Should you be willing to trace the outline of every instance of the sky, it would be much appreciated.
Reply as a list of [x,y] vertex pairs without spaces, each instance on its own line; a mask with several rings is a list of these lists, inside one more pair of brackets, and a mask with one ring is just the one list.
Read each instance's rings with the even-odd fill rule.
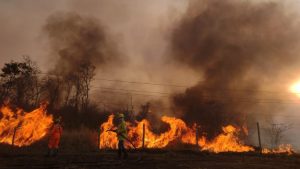
[[[141,1],[137,0],[129,1],[120,1],[114,0],[110,1],[100,0],[90,0],[86,1],[74,0],[67,0],[61,1],[57,0],[51,1],[41,1],[31,0],[27,1],[13,0],[2,0],[0,3],[0,20],[2,24],[0,38],[1,36],[1,64],[12,59],[17,60],[22,55],[29,55],[40,64],[41,69],[46,70],[51,66],[45,58],[47,57],[47,47],[46,37],[43,35],[42,28],[45,24],[48,17],[53,14],[59,12],[75,12],[84,16],[90,16],[98,19],[104,27],[120,41],[120,46],[128,56],[135,58],[134,62],[139,62],[143,59],[147,59],[151,61],[155,61],[155,59],[159,58],[164,49],[163,34],[163,29],[167,29],[168,24],[174,20],[182,14],[187,5],[187,1],[178,0],[152,1]],[[152,40],[156,38],[161,40],[158,42]]]
[[[171,65],[165,64],[166,49],[168,44],[166,40],[168,37],[172,23],[176,22],[183,14],[188,5],[188,1],[184,0],[164,0],[144,1],[134,0],[128,1],[108,0],[89,0],[85,1],[77,0],[65,0],[41,1],[31,0],[27,1],[13,0],[2,0],[0,3],[0,21],[2,24],[0,34],[0,46],[1,56],[0,65],[13,60],[20,61],[24,55],[30,56],[33,61],[37,62],[42,72],[47,72],[53,68],[57,58],[51,55],[48,38],[42,30],[47,21],[47,18],[53,14],[61,12],[75,12],[82,16],[95,18],[99,21],[111,38],[117,43],[120,54],[125,56],[128,61],[126,68],[115,67],[106,71],[98,71],[96,76],[102,78],[119,79],[135,81],[144,81],[161,82],[166,80],[170,83],[189,85],[196,83],[197,79],[195,73],[191,70]],[[173,72],[177,72],[177,77],[170,76]],[[144,89],[150,86],[143,86]],[[156,90],[161,90],[159,86]],[[164,76],[161,75],[163,71]],[[169,90],[168,88],[162,90]]]

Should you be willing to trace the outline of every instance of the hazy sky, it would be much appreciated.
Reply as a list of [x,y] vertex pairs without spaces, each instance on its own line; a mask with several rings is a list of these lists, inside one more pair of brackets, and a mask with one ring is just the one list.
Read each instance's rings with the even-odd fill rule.
[[[12,60],[18,60],[23,55],[29,55],[42,66],[39,67],[44,70],[51,66],[46,58],[48,53],[47,48],[48,48],[46,38],[42,33],[42,28],[45,24],[48,16],[56,12],[75,12],[81,15],[97,18],[118,41],[121,49],[128,55],[135,58],[134,62],[139,62],[142,57],[154,60],[159,58],[164,49],[163,36],[164,29],[167,29],[168,24],[182,14],[187,5],[187,1],[181,0],[166,0],[162,1],[158,0],[144,1],[134,0],[128,1],[108,0],[89,0],[85,1],[77,0],[57,0],[49,1],[29,0],[25,1],[17,0],[0,0],[0,20],[1,24],[0,41],[1,60],[0,64]],[[154,38],[161,40],[159,41],[153,41]]]
[[[22,55],[29,55],[33,60],[37,62],[41,70],[44,72],[54,67],[56,58],[50,54],[47,36],[43,33],[42,28],[46,23],[46,19],[51,15],[58,12],[74,12],[83,16],[97,18],[111,38],[116,42],[120,55],[124,55],[128,60],[126,68],[115,67],[106,71],[98,71],[97,76],[121,79],[145,81],[157,81],[159,82],[167,80],[171,83],[192,84],[196,82],[195,74],[193,72],[181,67],[175,67],[172,65],[165,66],[166,48],[168,44],[167,39],[169,35],[171,27],[184,13],[188,5],[188,0],[151,0],[147,1],[133,0],[128,1],[110,0],[89,0],[85,1],[79,0],[54,0],[48,1],[30,0],[26,1],[16,0],[0,0],[0,20],[1,24],[0,39],[0,46],[1,56],[0,65],[11,60],[18,60],[22,59]],[[177,72],[177,77],[170,76],[169,73]],[[162,72],[166,76],[161,76]]]

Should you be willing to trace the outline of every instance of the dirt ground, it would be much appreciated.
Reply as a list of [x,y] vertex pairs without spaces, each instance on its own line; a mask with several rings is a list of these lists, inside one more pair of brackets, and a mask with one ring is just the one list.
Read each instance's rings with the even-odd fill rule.
[[290,156],[284,155],[262,155],[255,153],[246,154],[240,153],[229,153],[215,154],[199,152],[189,150],[183,151],[172,151],[155,151],[139,152],[141,151],[130,152],[130,156],[128,160],[124,161],[116,160],[116,151],[99,151],[71,154],[61,153],[56,157],[49,158],[45,157],[45,153],[27,152],[18,152],[0,153],[0,169],[17,169],[21,168],[43,169],[94,169],[98,168],[102,169],[114,169],[118,168],[127,169],[300,169],[300,155],[294,155]]

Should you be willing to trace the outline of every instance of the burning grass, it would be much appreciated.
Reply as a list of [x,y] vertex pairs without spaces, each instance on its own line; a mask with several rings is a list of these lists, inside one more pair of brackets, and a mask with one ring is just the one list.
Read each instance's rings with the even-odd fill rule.
[[289,144],[286,145],[282,144],[283,145],[279,145],[278,148],[272,149],[263,148],[262,151],[263,154],[286,154],[291,155],[295,153],[291,145]]
[[[145,148],[152,149],[165,149],[169,147],[173,147],[175,143],[177,148],[180,145],[185,145],[182,147],[193,147],[197,146],[198,150],[205,152],[218,153],[226,153],[230,152],[237,153],[255,152],[256,150],[254,146],[245,145],[239,137],[240,133],[243,132],[243,134],[248,135],[248,131],[246,127],[239,128],[232,125],[227,125],[222,128],[223,132],[221,133],[213,139],[209,141],[204,135],[196,139],[196,131],[197,125],[193,124],[191,127],[187,126],[185,122],[179,118],[163,116],[161,119],[163,122],[169,125],[169,129],[163,133],[157,134],[152,131],[152,127],[148,120],[144,119],[141,121],[134,124],[127,121],[128,131],[128,137],[133,143],[137,148],[142,148],[143,132],[143,126],[145,126],[145,140],[144,144]],[[115,132],[105,132],[115,126],[113,123],[114,116],[110,115],[107,121],[103,123],[100,127],[101,134],[100,135],[100,147],[103,149],[116,149],[118,140]],[[262,151],[263,154],[286,154],[290,155],[295,153],[291,145],[280,145],[277,149],[272,149],[264,148]],[[198,144],[196,144],[196,140],[198,140]],[[129,143],[126,147],[130,147]],[[201,128],[197,127],[201,130]]]
[[0,111],[1,115],[0,124],[0,143],[11,144],[18,147],[30,145],[43,138],[47,133],[53,122],[53,118],[52,115],[47,115],[46,110],[47,104],[43,102],[40,107],[30,112],[25,112],[19,108],[14,112],[9,105],[5,105],[1,106]]
[[[144,118],[142,121],[133,123],[127,122],[128,130],[128,137],[138,149],[143,147],[143,129],[145,132],[144,147],[152,150],[173,148],[176,147],[181,147],[190,149],[192,147],[205,152],[219,153],[230,152],[241,153],[250,152],[254,152],[255,148],[249,145],[245,145],[238,135],[242,132],[247,135],[245,128],[239,128],[232,125],[223,126],[223,132],[210,141],[204,135],[196,139],[196,129],[200,130],[202,129],[195,124],[188,126],[182,119],[164,116],[160,119],[169,126],[167,131],[160,133],[155,133],[152,131],[152,127],[149,121]],[[9,145],[13,145],[17,147],[25,147],[30,145],[47,148],[47,138],[46,136],[53,122],[53,118],[52,115],[47,115],[46,110],[47,104],[41,104],[40,107],[30,112],[25,112],[21,109],[17,109],[15,111],[7,105],[1,107],[0,132],[0,143]],[[98,133],[95,131],[82,126],[75,130],[66,130],[63,134],[61,144],[62,150],[66,152],[76,152],[93,151],[97,149],[98,141]],[[106,131],[114,126],[113,122],[114,116],[110,115],[107,121],[100,126],[100,135],[99,144],[101,149],[116,149],[118,140],[115,133]],[[266,148],[262,150],[262,154],[293,154],[294,152],[291,145],[282,145],[275,149],[268,149]],[[126,147],[130,147],[129,143]]]
[[[238,137],[238,135],[241,130],[231,125],[223,127],[223,132],[210,142],[204,135],[197,140],[196,137],[196,123],[192,127],[188,127],[184,121],[174,117],[170,117],[164,116],[160,119],[169,125],[169,130],[160,134],[156,134],[151,131],[151,124],[145,119],[141,121],[134,124],[127,122],[129,132],[128,135],[129,139],[132,140],[135,147],[140,148],[142,147],[143,133],[143,124],[145,127],[145,140],[144,144],[146,148],[165,148],[170,144],[174,142],[178,142],[184,144],[196,145],[196,139],[198,142],[197,144],[201,150],[213,152],[217,153],[222,152],[245,152],[254,151],[254,148],[243,144],[243,143]],[[109,132],[105,132],[113,127],[113,120],[114,116],[110,115],[107,122],[106,122],[101,125],[100,146],[102,148],[109,148],[113,149],[117,148],[117,138],[115,133]]]

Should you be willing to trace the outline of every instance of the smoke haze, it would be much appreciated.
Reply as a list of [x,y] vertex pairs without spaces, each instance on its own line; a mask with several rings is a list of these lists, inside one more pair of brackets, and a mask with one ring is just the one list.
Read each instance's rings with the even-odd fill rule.
[[[225,0],[202,0],[198,1],[180,0],[152,0],[148,1],[132,0],[125,1],[113,0],[67,0],[39,1],[31,0],[25,1],[5,0],[0,2],[0,20],[1,24],[0,38],[1,64],[14,60],[21,60],[21,55],[28,55],[37,62],[43,72],[56,71],[63,74],[76,70],[76,66],[81,62],[91,62],[96,65],[96,76],[91,93],[93,101],[102,106],[102,102],[120,104],[124,107],[128,106],[131,100],[129,94],[104,93],[101,88],[112,88],[142,91],[149,91],[157,93],[140,92],[141,95],[132,94],[132,100],[135,111],[139,110],[139,106],[149,101],[158,107],[152,108],[152,112],[159,115],[170,114],[182,117],[189,122],[197,122],[202,124],[203,130],[211,137],[218,133],[222,125],[230,123],[241,125],[247,120],[252,122],[263,119],[274,121],[299,123],[299,116],[295,118],[299,105],[273,104],[263,104],[262,102],[277,102],[278,98],[287,101],[296,97],[269,93],[264,91],[279,91],[286,92],[289,85],[299,79],[299,31],[298,11],[300,7],[299,1],[293,0],[284,2],[277,0],[251,1]],[[177,87],[165,85],[146,85],[99,80],[100,79],[119,79],[127,81],[135,81],[168,84],[177,84],[184,87]],[[295,135],[300,126],[295,125],[289,134]],[[291,142],[298,144],[299,138],[292,138]],[[168,92],[173,96],[170,103]],[[160,93],[168,93],[163,98]],[[286,118],[289,114],[293,118]]]
[[76,71],[81,64],[92,64],[97,67],[99,65],[108,64],[111,62],[118,64],[121,59],[118,58],[117,49],[109,39],[105,33],[102,27],[97,22],[97,21],[91,18],[85,18],[78,15],[74,13],[59,13],[52,15],[47,19],[47,23],[44,28],[44,30],[49,38],[51,46],[53,50],[52,57],[58,56],[57,62],[55,66],[55,71],[61,75],[66,75]]
[[245,123],[245,112],[252,111],[253,104],[248,104],[259,102],[256,96],[261,96],[262,92],[256,93],[261,89],[262,79],[266,79],[275,80],[277,76],[299,63],[300,59],[297,54],[299,51],[299,42],[300,38],[298,32],[300,26],[296,19],[285,11],[282,4],[273,2],[259,3],[244,1],[227,0],[223,1],[211,0],[197,1],[191,4],[187,12],[173,32],[171,40],[171,44],[172,58],[184,64],[188,65],[199,72],[199,77],[203,79],[197,85],[186,90],[185,94],[179,94],[174,97],[174,105],[183,111],[183,117],[189,121],[195,121],[204,126],[204,130],[211,136],[215,136],[223,125],[232,124],[240,125]]

